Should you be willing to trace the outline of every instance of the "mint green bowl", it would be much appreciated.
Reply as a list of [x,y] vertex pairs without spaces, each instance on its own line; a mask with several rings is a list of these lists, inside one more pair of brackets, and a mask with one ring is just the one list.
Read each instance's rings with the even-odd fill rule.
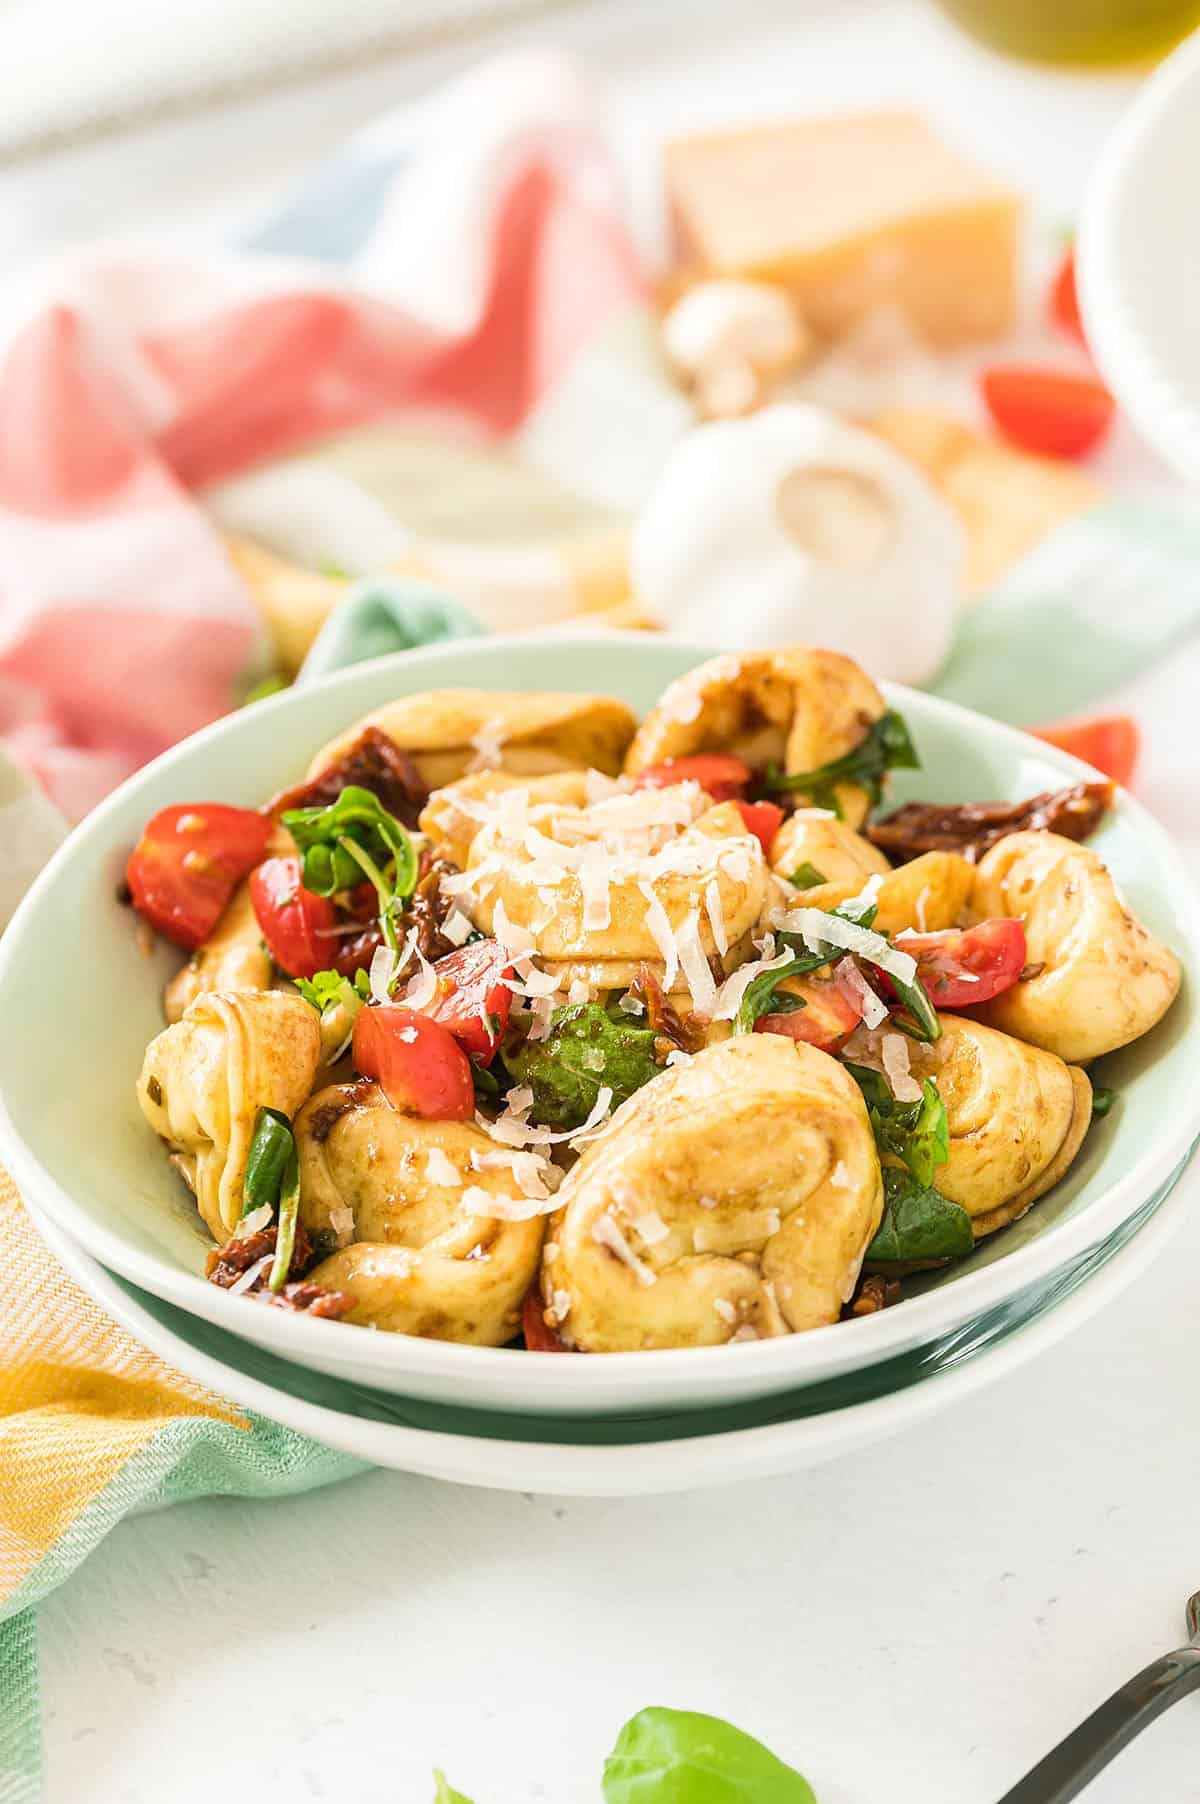
[[[1147,1203],[1184,1159],[1200,1131],[1200,1033],[1190,984],[1161,1026],[1133,1047],[1104,1060],[1100,1077],[1121,1092],[1112,1114],[1094,1127],[1067,1178],[1019,1223],[990,1238],[968,1260],[913,1287],[902,1305],[874,1317],[772,1342],[582,1359],[536,1358],[515,1349],[473,1349],[288,1315],[213,1289],[201,1277],[208,1241],[189,1198],[137,1108],[133,1088],[146,1043],[161,1026],[160,992],[179,955],[162,946],[149,959],[140,951],[131,915],[115,899],[126,856],[147,817],[170,802],[213,800],[253,805],[294,779],[320,745],[363,713],[397,695],[447,685],[610,692],[644,711],[671,679],[712,652],[648,635],[587,636],[454,643],[364,664],[252,707],[194,736],[140,773],[87,818],[39,878],[0,943],[0,1008],[7,1032],[0,1056],[0,1149],[26,1195],[92,1256],[143,1289],[269,1351],[317,1371],[403,1396],[490,1410],[576,1415],[720,1406],[820,1383],[910,1351],[995,1309],[1107,1238]],[[1079,778],[1087,768],[1043,743],[937,699],[891,686],[886,693],[910,722],[925,768],[896,778],[896,799],[1017,798]],[[1164,831],[1124,793],[1094,841],[1138,914],[1188,961],[1200,919],[1190,879]]]

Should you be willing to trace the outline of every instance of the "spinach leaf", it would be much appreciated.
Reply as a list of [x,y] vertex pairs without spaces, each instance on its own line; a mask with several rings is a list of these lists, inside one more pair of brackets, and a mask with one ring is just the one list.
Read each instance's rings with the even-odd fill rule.
[[835,791],[837,784],[853,784],[865,790],[873,806],[881,799],[883,779],[888,770],[898,768],[920,768],[920,762],[904,719],[896,710],[888,710],[873,723],[859,744],[842,756],[810,771],[800,773],[767,771],[766,788],[779,793],[800,792],[809,798],[813,806],[828,808],[840,817],[841,813]]
[[926,1187],[932,1184],[936,1169],[949,1158],[949,1129],[946,1109],[934,1079],[925,1078],[921,1101],[903,1104],[895,1100],[884,1076],[871,1068],[848,1062],[845,1067],[858,1084],[867,1106],[868,1115],[880,1155],[899,1158],[918,1185]]
[[1113,1107],[1117,1099],[1118,1092],[1113,1088],[1105,1086],[1097,1086],[1093,1088],[1092,1103],[1092,1118],[1101,1118],[1107,1115]]
[[790,882],[797,888],[803,891],[824,885],[828,880],[824,873],[817,867],[809,861],[803,861],[791,875]]
[[602,1786],[604,1804],[816,1804],[815,1796],[806,1780],[751,1736],[717,1717],[656,1707],[643,1710],[625,1725],[605,1765]]
[[434,1769],[435,1789],[433,1804],[472,1804],[469,1799],[449,1785],[442,1771]]
[[586,1120],[604,1087],[612,1089],[614,1108],[660,1072],[654,1054],[656,1031],[623,1014],[617,1018],[596,1002],[563,1006],[552,1014],[549,1036],[543,1041],[526,1040],[515,1048],[502,1047],[501,1058],[514,1084],[528,1084],[533,1091],[531,1118],[538,1123],[570,1129]]
[[885,1205],[881,1224],[865,1255],[865,1265],[907,1264],[949,1260],[963,1256],[973,1250],[974,1236],[968,1212],[930,1186],[921,1184],[907,1171],[886,1167],[883,1173]]
[[892,1013],[892,1025],[913,1038],[925,1042],[932,1042],[941,1037],[941,1028],[937,1013],[919,976],[914,976],[911,984],[906,984],[889,971],[886,976],[903,1007],[903,1013]]

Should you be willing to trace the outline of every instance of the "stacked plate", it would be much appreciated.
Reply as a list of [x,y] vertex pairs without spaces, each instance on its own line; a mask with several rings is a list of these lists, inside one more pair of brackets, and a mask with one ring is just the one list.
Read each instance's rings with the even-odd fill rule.
[[[1120,1090],[1118,1107],[1094,1127],[1068,1176],[1024,1218],[954,1267],[912,1283],[901,1305],[872,1317],[776,1341],[581,1359],[425,1341],[279,1312],[214,1289],[202,1277],[207,1240],[137,1106],[132,1089],[146,1043],[161,1026],[160,989],[175,960],[165,947],[147,961],[115,896],[127,851],[151,813],[187,797],[253,805],[294,779],[316,748],[365,712],[402,693],[455,685],[610,692],[644,711],[671,679],[711,652],[665,639],[609,634],[592,640],[468,642],[362,665],[229,718],[156,761],[95,812],[46,868],[0,945],[0,1002],[7,1030],[0,1056],[0,1148],[54,1251],[105,1309],[168,1360],[242,1404],[370,1461],[468,1482],[513,1488],[618,1493],[687,1487],[810,1464],[894,1432],[1028,1360],[1118,1293],[1169,1235],[1180,1209],[1169,1196],[1200,1129],[1200,1096],[1194,1082],[1200,1027],[1188,989],[1155,1032],[1105,1062],[1099,1078]],[[1079,780],[1087,768],[1037,741],[928,696],[892,688],[888,700],[908,718],[924,767],[896,780],[897,799],[1019,797]],[[1167,836],[1123,794],[1095,840],[1139,917],[1184,955],[1200,938],[1200,909]]]

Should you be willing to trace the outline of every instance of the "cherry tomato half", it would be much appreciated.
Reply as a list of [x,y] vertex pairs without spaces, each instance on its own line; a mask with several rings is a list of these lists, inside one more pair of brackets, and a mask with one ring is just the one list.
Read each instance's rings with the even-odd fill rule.
[[1052,323],[1086,349],[1086,342],[1077,291],[1074,251],[1069,247],[1063,255],[1053,279],[1049,294],[1049,316]]
[[987,1001],[1016,983],[1027,960],[1024,926],[1018,919],[991,919],[968,929],[922,934],[904,933],[897,936],[896,948],[912,955],[917,960],[918,974],[935,1008],[952,1010]]
[[217,804],[197,803],[169,807],[156,814],[147,824],[127,863],[126,876],[135,909],[159,932],[176,943],[194,950],[212,933],[238,882],[264,858],[273,830],[273,821],[255,811]]
[[752,772],[743,761],[730,755],[713,753],[671,758],[642,770],[634,779],[634,788],[664,787],[690,780],[697,782],[715,802],[736,798],[750,781]]
[[1120,784],[1128,785],[1135,766],[1139,750],[1139,734],[1135,721],[1128,716],[1120,715],[1034,729],[1037,737],[1087,762]]
[[755,1031],[780,1034],[811,1045],[824,1052],[835,1054],[842,1049],[863,1016],[861,1003],[836,966],[832,977],[795,977],[782,980],[777,991],[801,998],[806,1006],[795,1010],[764,1015],[755,1024]]
[[496,939],[485,939],[466,945],[438,960],[433,967],[437,983],[436,996],[423,1012],[447,1028],[463,1048],[483,1066],[490,1065],[509,1021],[513,993],[502,980],[513,973],[509,955]]
[[290,976],[308,978],[331,965],[337,942],[332,932],[337,919],[333,903],[306,890],[301,883],[301,860],[295,856],[276,856],[265,861],[252,872],[249,885],[253,908],[266,946],[276,964]]
[[765,856],[769,856],[771,845],[784,817],[784,809],[769,801],[750,802],[738,800],[737,805],[747,830],[758,839]]
[[364,1076],[377,1080],[391,1104],[400,1112],[438,1120],[472,1120],[476,1106],[469,1058],[448,1029],[428,1016],[398,1004],[363,1006],[356,1018],[353,1037],[353,1063]]
[[539,1352],[565,1353],[573,1351],[561,1339],[556,1329],[549,1327],[544,1318],[544,1305],[539,1288],[536,1284],[525,1296],[522,1314],[522,1327],[527,1350]]
[[983,397],[995,424],[1004,435],[1021,448],[1037,454],[1063,458],[1079,457],[1093,448],[1106,433],[1114,413],[1114,400],[1103,384],[1094,376],[1029,366],[993,366],[983,371],[980,380]]

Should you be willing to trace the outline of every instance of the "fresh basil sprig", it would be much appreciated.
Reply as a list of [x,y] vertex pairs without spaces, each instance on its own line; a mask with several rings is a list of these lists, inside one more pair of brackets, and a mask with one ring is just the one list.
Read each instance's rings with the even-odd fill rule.
[[911,983],[905,983],[889,970],[886,976],[903,1008],[891,1015],[891,1024],[913,1039],[928,1043],[938,1040],[942,1031],[936,1010],[919,976],[914,975]]
[[840,818],[841,811],[835,791],[838,784],[853,784],[866,792],[873,806],[881,800],[883,780],[889,770],[899,768],[920,768],[920,761],[905,721],[896,710],[888,710],[872,724],[860,742],[844,755],[808,772],[782,772],[774,768],[766,772],[765,786],[776,793],[800,793],[808,797],[813,805],[830,809]]
[[243,1180],[243,1217],[252,1214],[265,1205],[274,1210],[294,1143],[289,1121],[286,1115],[272,1109],[260,1108],[256,1117]]
[[624,1726],[605,1765],[602,1786],[604,1804],[712,1804],[719,1798],[723,1804],[816,1804],[815,1795],[805,1778],[753,1737],[718,1717],[659,1707],[643,1710]]
[[939,1263],[964,1256],[974,1248],[974,1232],[967,1211],[929,1185],[922,1185],[909,1171],[890,1167],[883,1170],[885,1206],[880,1226],[865,1253],[865,1266],[920,1265]]
[[373,884],[379,899],[379,920],[386,944],[397,950],[396,916],[416,886],[419,862],[410,836],[403,824],[386,810],[372,791],[349,784],[330,805],[288,810],[281,817],[282,824],[291,832],[302,860],[302,883],[309,892],[326,897],[357,886],[365,878]]
[[869,1120],[880,1155],[899,1159],[919,1185],[926,1187],[932,1184],[937,1168],[948,1161],[949,1154],[949,1124],[944,1102],[933,1079],[927,1078],[923,1082],[921,1100],[908,1103],[897,1102],[883,1074],[871,1068],[847,1061],[844,1066],[858,1084],[866,1104]]

